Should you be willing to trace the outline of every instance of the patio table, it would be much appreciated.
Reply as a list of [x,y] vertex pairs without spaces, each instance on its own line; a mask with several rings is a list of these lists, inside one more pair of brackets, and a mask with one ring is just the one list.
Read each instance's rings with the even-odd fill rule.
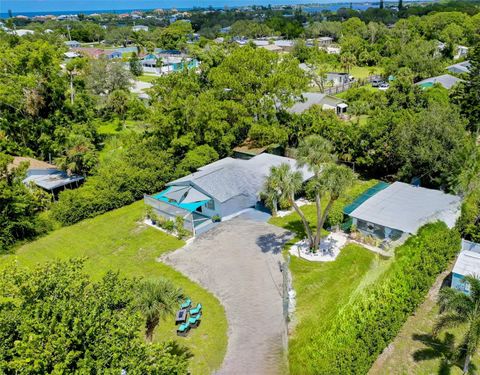
[[176,324],[185,323],[187,319],[187,309],[180,309],[176,314],[176,318],[175,322]]

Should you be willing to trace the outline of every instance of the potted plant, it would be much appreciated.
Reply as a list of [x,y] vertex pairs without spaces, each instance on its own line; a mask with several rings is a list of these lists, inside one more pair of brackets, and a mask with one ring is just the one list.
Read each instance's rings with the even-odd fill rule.
[[212,221],[215,222],[221,222],[221,217],[219,215],[215,215],[212,217]]

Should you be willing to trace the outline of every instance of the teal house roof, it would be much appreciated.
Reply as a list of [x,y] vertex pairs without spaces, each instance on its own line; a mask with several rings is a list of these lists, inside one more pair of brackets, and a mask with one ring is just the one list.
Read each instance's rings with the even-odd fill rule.
[[344,213],[348,215],[351,213],[362,204],[370,198],[372,197],[379,192],[383,190],[389,186],[389,184],[381,181],[372,187],[367,190],[353,201],[350,205],[344,207]]

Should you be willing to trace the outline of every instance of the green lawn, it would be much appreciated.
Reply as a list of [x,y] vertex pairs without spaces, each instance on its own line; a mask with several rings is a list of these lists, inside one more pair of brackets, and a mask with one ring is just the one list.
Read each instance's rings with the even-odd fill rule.
[[387,268],[391,261],[382,259],[377,255],[357,245],[350,244],[343,248],[337,259],[332,262],[311,262],[292,256],[290,267],[293,277],[293,285],[297,295],[296,318],[298,322],[290,336],[289,345],[289,366],[291,375],[315,373],[315,365],[310,358],[311,346],[315,347],[317,337],[321,336],[328,328],[331,320],[346,303],[360,290],[373,281]]
[[144,211],[144,202],[137,202],[133,204],[91,219],[86,220],[72,226],[59,229],[44,237],[18,248],[14,255],[5,255],[0,257],[0,269],[15,260],[22,266],[30,267],[40,262],[56,259],[67,259],[73,257],[87,257],[85,268],[96,280],[109,270],[118,270],[127,277],[166,278],[182,288],[185,294],[191,297],[194,303],[202,302],[205,313],[202,317],[202,323],[198,329],[192,331],[187,338],[178,338],[172,317],[161,323],[155,333],[155,340],[159,341],[173,339],[189,347],[194,355],[191,361],[191,374],[208,374],[219,368],[224,358],[227,342],[227,322],[223,307],[214,296],[178,272],[162,263],[157,262],[156,258],[163,254],[181,247],[184,243],[175,238],[141,223]]
[[136,78],[137,80],[145,82],[150,82],[150,83],[155,81],[155,80],[159,78],[159,76],[146,74],[144,74]]
[[350,75],[351,75],[357,79],[366,78],[372,74],[370,73],[377,74],[383,74],[384,70],[380,67],[363,67],[355,66],[350,69]]
[[130,129],[140,132],[144,130],[145,125],[145,121],[130,120],[126,120],[124,124],[120,119],[114,119],[107,121],[97,121],[97,132],[101,135],[105,135],[107,136],[119,134],[123,131]]
[[[289,344],[289,365],[291,375],[315,373],[315,365],[310,359],[311,348],[315,346],[316,338],[326,330],[331,319],[357,293],[368,285],[374,282],[392,263],[393,259],[384,259],[358,245],[348,244],[341,252],[337,259],[332,262],[311,262],[292,256],[290,266],[293,279],[293,286],[297,294],[297,302],[295,315],[294,328],[290,335]],[[296,238],[291,243],[304,236],[303,226],[298,215],[295,212],[284,217],[271,218],[269,223],[291,230],[297,234]],[[341,208],[350,203],[363,192],[377,183],[376,180],[363,181],[359,180],[336,205]],[[315,205],[311,204],[300,207],[313,227],[316,220],[316,212]]]

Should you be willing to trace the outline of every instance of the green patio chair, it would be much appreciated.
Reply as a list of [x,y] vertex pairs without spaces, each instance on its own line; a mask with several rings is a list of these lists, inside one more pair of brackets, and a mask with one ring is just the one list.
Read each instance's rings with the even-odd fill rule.
[[189,311],[190,315],[195,315],[200,313],[202,308],[202,307],[201,303],[198,303],[197,306]]
[[177,331],[177,335],[180,336],[184,337],[187,336],[188,332],[190,328],[190,325],[187,323],[183,323],[178,327]]
[[201,319],[202,316],[201,313],[198,314],[193,317],[190,317],[188,320],[188,322],[189,326],[193,328],[197,328],[199,326]]
[[186,309],[191,307],[191,302],[190,298],[187,298],[181,305],[181,309]]

